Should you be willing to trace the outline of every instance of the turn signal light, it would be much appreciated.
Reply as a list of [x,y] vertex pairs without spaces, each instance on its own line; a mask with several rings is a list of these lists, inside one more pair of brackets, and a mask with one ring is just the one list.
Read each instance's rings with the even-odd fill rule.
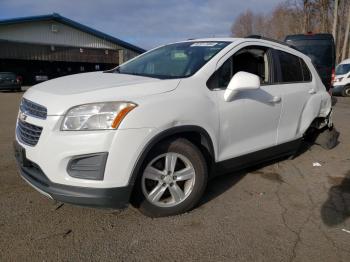
[[117,116],[115,118],[112,124],[112,128],[114,128],[114,129],[118,127],[119,126],[121,122],[128,113],[136,107],[137,106],[133,104],[129,104],[128,106],[121,110]]

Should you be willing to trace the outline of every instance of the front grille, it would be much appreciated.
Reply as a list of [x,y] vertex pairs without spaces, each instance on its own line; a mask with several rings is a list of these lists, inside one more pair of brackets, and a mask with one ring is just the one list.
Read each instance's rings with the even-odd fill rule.
[[28,115],[42,119],[46,119],[47,115],[47,108],[45,107],[23,98],[20,105],[20,110],[24,113]]
[[31,146],[35,146],[37,143],[40,137],[42,131],[42,127],[37,126],[29,123],[18,120],[17,129],[17,135],[20,141],[26,144]]

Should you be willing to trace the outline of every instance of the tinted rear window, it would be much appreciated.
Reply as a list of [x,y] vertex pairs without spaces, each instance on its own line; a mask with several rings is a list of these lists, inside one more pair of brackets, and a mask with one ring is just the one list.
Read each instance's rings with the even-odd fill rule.
[[299,59],[299,57],[293,55],[282,51],[277,51],[279,58],[280,62],[282,82],[287,83],[298,82],[302,82],[303,80],[303,74],[301,65]]
[[333,65],[333,47],[331,41],[327,40],[303,40],[299,41],[287,41],[288,43],[293,45],[297,49],[303,53],[309,56],[315,65],[322,66],[332,67]]
[[309,69],[303,59],[299,58],[300,63],[302,68],[303,78],[304,82],[310,82],[312,80],[311,75],[311,73]]

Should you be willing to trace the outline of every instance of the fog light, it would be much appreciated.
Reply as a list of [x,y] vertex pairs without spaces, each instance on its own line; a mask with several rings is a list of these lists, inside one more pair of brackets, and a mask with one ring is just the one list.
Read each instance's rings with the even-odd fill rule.
[[68,164],[67,169],[67,173],[72,177],[81,179],[98,180],[103,180],[104,176],[105,167],[108,155],[108,152],[98,153],[83,155],[76,156],[71,159]]

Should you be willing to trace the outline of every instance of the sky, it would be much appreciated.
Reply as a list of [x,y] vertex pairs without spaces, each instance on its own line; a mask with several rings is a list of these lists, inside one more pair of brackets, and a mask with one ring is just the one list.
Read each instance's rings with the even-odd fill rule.
[[284,0],[143,0],[31,0],[0,0],[0,20],[9,18],[56,13],[98,30],[145,49],[149,49],[162,44],[193,38],[229,36],[232,23],[239,14],[249,9],[255,12],[269,12],[279,3]]

